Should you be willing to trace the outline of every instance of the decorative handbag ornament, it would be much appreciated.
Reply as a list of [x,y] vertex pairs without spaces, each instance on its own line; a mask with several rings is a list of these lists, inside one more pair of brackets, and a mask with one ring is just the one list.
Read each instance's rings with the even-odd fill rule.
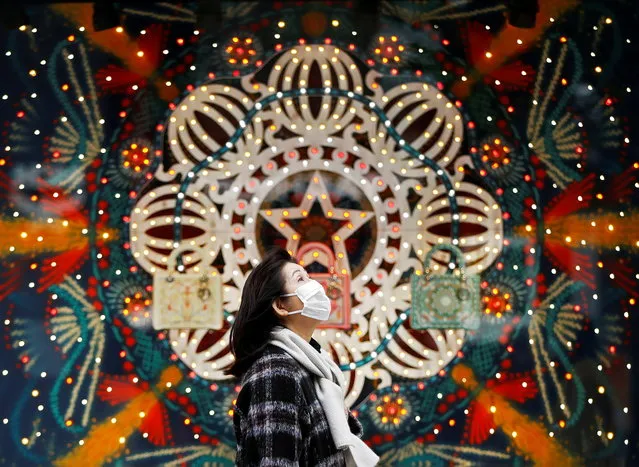
[[346,274],[341,274],[336,264],[335,256],[331,248],[319,242],[310,242],[303,245],[298,251],[296,255],[302,265],[308,265],[314,262],[318,262],[328,268],[328,273],[309,273],[310,278],[314,279],[322,284],[331,302],[331,313],[328,319],[320,323],[316,328],[329,328],[350,329],[350,308],[351,304],[350,293],[350,277]]
[[[424,261],[424,275],[413,274],[411,278],[411,303],[410,324],[413,329],[458,329],[475,330],[479,328],[480,322],[480,275],[466,275],[465,270],[465,263],[462,251],[456,246],[449,244],[441,244],[433,247],[428,253]],[[429,264],[435,251],[448,250],[455,256],[460,275],[449,273],[433,275]]]
[[159,271],[154,274],[153,295],[153,308],[152,321],[155,329],[222,329],[224,319],[221,276],[215,271],[206,269],[200,273],[188,272],[179,274],[176,270],[176,266],[178,254],[188,250],[192,251],[194,247],[184,246],[173,250],[169,256],[166,271]]

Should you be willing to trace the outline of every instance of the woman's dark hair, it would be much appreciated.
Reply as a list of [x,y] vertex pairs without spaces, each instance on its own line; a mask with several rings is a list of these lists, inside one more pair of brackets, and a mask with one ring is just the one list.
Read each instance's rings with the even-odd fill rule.
[[297,263],[287,251],[281,248],[276,248],[269,251],[258,266],[250,273],[243,287],[240,306],[232,326],[230,336],[230,349],[236,360],[228,367],[224,369],[224,374],[240,377],[255,359],[260,356],[267,344],[273,327],[280,324],[279,319],[272,309],[272,304],[284,291],[285,280],[282,273],[284,266],[290,262]]

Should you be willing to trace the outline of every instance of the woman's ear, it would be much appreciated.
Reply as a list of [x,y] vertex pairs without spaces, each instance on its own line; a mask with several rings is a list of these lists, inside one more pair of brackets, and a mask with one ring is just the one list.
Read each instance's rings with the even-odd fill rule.
[[272,303],[272,307],[276,314],[280,317],[285,317],[288,315],[288,311],[283,308],[282,305],[282,301],[280,298],[276,298]]

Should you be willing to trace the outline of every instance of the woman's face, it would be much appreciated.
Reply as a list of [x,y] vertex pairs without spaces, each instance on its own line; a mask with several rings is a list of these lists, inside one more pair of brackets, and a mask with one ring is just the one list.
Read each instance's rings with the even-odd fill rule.
[[[284,288],[281,294],[291,294],[295,293],[297,288],[310,281],[310,277],[303,267],[298,264],[289,262],[283,267],[282,271],[284,282]],[[289,297],[279,297],[273,304],[274,310],[282,317],[288,316],[288,312],[302,309],[304,305],[298,296],[294,295]],[[300,319],[296,316],[290,318]]]
[[[284,277],[284,289],[283,293],[286,294],[295,293],[297,288],[311,280],[308,274],[304,268],[298,264],[289,262],[283,268],[282,273]],[[291,298],[297,298],[296,296]]]

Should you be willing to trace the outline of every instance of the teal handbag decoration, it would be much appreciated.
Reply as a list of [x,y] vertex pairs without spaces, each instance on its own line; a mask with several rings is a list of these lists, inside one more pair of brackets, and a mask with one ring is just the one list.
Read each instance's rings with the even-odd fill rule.
[[[413,274],[411,278],[411,302],[410,324],[413,329],[455,329],[478,330],[480,323],[480,275],[466,275],[463,254],[459,248],[450,244],[441,244],[433,247],[428,253],[424,261],[424,275]],[[460,274],[447,273],[434,275],[430,267],[432,256],[438,250],[450,250],[455,257]]]

